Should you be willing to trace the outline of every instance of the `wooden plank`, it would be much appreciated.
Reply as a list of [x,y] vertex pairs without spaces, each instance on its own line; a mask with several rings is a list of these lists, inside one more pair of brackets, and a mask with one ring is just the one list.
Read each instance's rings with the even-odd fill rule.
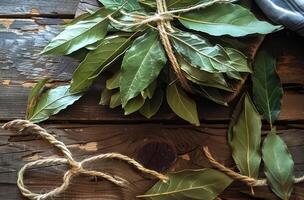
[[72,18],[75,14],[79,0],[53,0],[49,1],[43,0],[1,0],[0,3],[0,18],[7,17],[14,17],[25,18],[35,16],[43,16],[60,18],[61,17],[68,17]]
[[33,20],[31,19],[0,19],[0,80],[5,82],[10,80],[23,82],[41,79],[43,77],[49,77],[56,81],[62,81],[70,79],[71,75],[78,63],[76,61],[66,57],[50,56],[42,56],[38,55],[40,52],[49,41],[62,30],[59,25],[64,23],[64,20],[60,19],[45,19],[38,18]]
[[[199,127],[176,125],[146,124],[126,125],[98,125],[76,124],[59,124],[45,126],[49,131],[56,135],[56,138],[66,143],[77,161],[93,155],[110,152],[120,152],[130,156],[143,163],[148,167],[160,170],[176,171],[187,168],[198,168],[211,167],[201,151],[203,146],[208,145],[216,158],[227,166],[235,169],[226,139],[226,127],[222,125],[206,125]],[[38,159],[59,156],[57,151],[50,145],[38,137],[28,134],[20,135],[8,131],[0,130],[0,199],[22,199],[16,186],[16,180],[17,172],[21,166],[30,161],[34,161]],[[57,199],[89,200],[93,199],[124,200],[134,199],[136,195],[141,194],[155,182],[146,176],[141,176],[133,169],[121,162],[112,160],[113,161],[91,163],[87,167],[94,169],[103,170],[127,178],[132,184],[127,188],[118,188],[104,181],[96,183],[92,177],[82,177],[76,178],[70,188]],[[304,150],[304,126],[294,124],[279,127],[278,133],[286,142],[295,161],[296,176],[304,175],[304,159],[302,155]],[[65,166],[55,166],[53,167],[43,167],[34,169],[27,173],[26,182],[32,190],[39,192],[58,186],[65,169]],[[239,183],[235,183],[220,196],[224,199],[253,199],[239,193],[245,191],[249,188]],[[303,184],[296,184],[292,200],[303,199]],[[267,188],[257,188],[256,192],[268,191]]]

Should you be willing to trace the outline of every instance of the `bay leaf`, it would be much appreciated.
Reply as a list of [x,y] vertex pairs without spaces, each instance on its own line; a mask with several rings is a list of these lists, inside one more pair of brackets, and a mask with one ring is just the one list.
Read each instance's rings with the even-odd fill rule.
[[180,172],[170,173],[168,175],[169,179],[167,183],[161,181],[157,182],[154,186],[143,195],[137,196],[139,198],[143,198],[149,200],[213,200],[220,194],[232,183],[232,179],[220,172],[213,169],[200,169],[198,170],[185,170]]
[[150,31],[139,37],[135,39],[131,47],[127,50],[123,59],[122,66],[120,84],[120,90],[122,105],[124,108],[128,101],[136,96],[140,93],[152,83],[158,76],[161,70],[167,62],[167,58],[161,43],[157,32],[150,30]]
[[164,95],[162,90],[160,89],[156,89],[155,93],[154,93],[153,97],[150,98],[145,100],[145,104],[140,108],[139,112],[144,116],[147,118],[151,118],[152,117],[157,113],[161,106],[163,101],[163,97]]
[[119,82],[121,75],[121,74],[120,70],[116,72],[111,78],[106,81],[106,88],[109,90],[115,89],[119,88]]
[[123,108],[125,112],[123,113],[126,115],[132,114],[133,113],[137,111],[144,105],[145,101],[145,99],[140,95],[138,95],[138,96],[134,98],[129,101],[128,102],[124,108]]
[[[185,8],[197,5],[197,4],[209,2],[212,0],[168,0],[166,1],[167,5],[167,8],[170,9],[178,9]],[[157,5],[155,0],[139,0],[139,4],[140,3],[151,8],[152,8],[156,9]]]
[[261,160],[260,150],[261,140],[261,119],[252,102],[248,94],[247,94],[244,99],[243,103],[242,110],[236,122],[233,126],[231,131],[227,134],[233,134],[229,136],[230,140],[230,144],[232,151],[232,155],[235,162],[237,166],[241,173],[241,174],[257,179],[259,171]]
[[267,136],[264,141],[262,149],[262,152],[264,164],[264,171],[267,178],[268,183],[269,183],[272,190],[277,196],[284,200],[288,200],[293,190],[294,176],[294,163],[292,157],[288,151],[288,149],[284,141],[276,134],[276,130],[273,128],[271,132]]
[[91,14],[87,12],[88,13],[84,13],[78,16],[67,23],[62,26],[64,27],[68,27],[66,26],[72,25],[78,23],[78,22],[83,20],[91,16],[93,13]]
[[181,31],[177,31],[169,34],[173,42],[173,45],[177,52],[182,55],[185,59],[195,67],[210,73],[216,73],[233,71],[240,72],[251,72],[250,66],[249,68],[245,55],[236,50],[229,48],[228,50],[219,45],[212,46],[209,41],[201,36],[187,32]]
[[28,119],[32,116],[37,102],[40,95],[43,91],[45,85],[49,79],[50,78],[45,78],[41,80],[34,86],[34,87],[31,91],[28,97],[27,105],[26,118],[27,119]]
[[255,102],[258,110],[269,123],[272,125],[277,118],[280,112],[281,108],[281,101],[283,94],[283,89],[281,85],[280,79],[276,71],[276,60],[269,53],[262,51],[257,54],[254,64],[254,74],[252,75],[253,91],[254,102]]
[[107,32],[109,22],[108,17],[112,12],[103,8],[102,8],[96,12],[92,15],[81,20],[67,27],[48,44],[41,53],[45,54],[62,55],[66,55],[74,52],[86,46],[94,43],[104,38]]
[[117,107],[121,105],[121,103],[120,92],[117,92],[111,96],[110,100],[109,107],[112,108],[112,109]]
[[71,92],[76,93],[84,91],[89,87],[90,87],[96,77],[104,70],[122,54],[126,49],[131,42],[132,36],[128,37],[117,35],[106,37],[103,41],[96,49],[89,52],[84,60],[80,64],[73,74],[71,82]]
[[111,10],[115,10],[115,11],[122,7],[124,9],[130,11],[140,10],[142,9],[137,0],[127,0],[129,1],[121,0],[99,0],[99,2],[103,4],[105,7],[106,8]]
[[204,86],[200,86],[200,94],[204,96],[206,98],[214,102],[224,106],[228,106],[228,104],[224,97],[223,98],[222,92],[218,89]]
[[267,34],[281,29],[281,26],[275,26],[269,23],[264,21],[260,21],[247,9],[239,5],[230,3],[217,3],[219,4],[214,4],[203,9],[182,14],[178,18],[181,23],[187,28],[192,30],[204,32],[209,34],[215,36],[229,35],[235,37],[239,37],[248,35],[253,34]]
[[191,99],[175,82],[168,85],[166,95],[168,104],[170,107],[178,116],[194,125],[199,126],[200,124],[197,109],[196,102],[192,99]]
[[54,115],[58,113],[62,110],[73,104],[76,101],[83,95],[83,93],[73,94],[72,95],[69,91],[69,86],[59,86],[59,87],[52,89],[49,90],[41,95],[38,100],[34,110],[31,116],[27,119],[34,123],[37,123],[46,120],[52,115]]
[[229,91],[233,91],[232,90],[228,85],[222,73],[212,73],[204,71],[194,67],[187,61],[179,56],[177,56],[177,59],[180,66],[183,71],[184,73],[185,71],[186,77],[187,79],[197,84],[206,86],[213,87]]
[[112,90],[109,90],[105,88],[105,89],[102,90],[99,104],[104,106],[106,105],[110,105],[110,103],[111,97],[113,93]]
[[147,98],[151,99],[156,89],[157,85],[157,79],[153,81],[147,88],[142,91],[142,95],[145,99]]

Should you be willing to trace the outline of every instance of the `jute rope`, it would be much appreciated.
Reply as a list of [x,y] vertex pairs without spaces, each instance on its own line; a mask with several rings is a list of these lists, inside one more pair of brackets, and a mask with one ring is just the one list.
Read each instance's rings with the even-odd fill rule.
[[[248,185],[253,187],[260,186],[267,186],[268,184],[266,179],[257,179],[259,180],[246,176],[242,175],[228,168],[222,164],[217,161],[212,155],[210,152],[208,147],[203,147],[203,151],[206,157],[213,167],[224,173],[228,176],[235,180],[240,181]],[[304,175],[300,177],[294,179],[294,183],[299,183],[304,181]]]
[[[128,185],[128,181],[118,176],[111,175],[107,173],[91,170],[85,169],[83,166],[88,163],[99,160],[110,159],[115,159],[123,161],[129,164],[134,167],[141,172],[151,175],[165,182],[168,180],[168,177],[153,170],[148,169],[143,166],[139,163],[133,159],[127,156],[117,153],[110,153],[102,154],[87,158],[79,162],[78,162],[73,158],[72,154],[67,147],[63,142],[57,140],[53,135],[49,134],[46,130],[41,127],[26,120],[14,120],[3,125],[3,129],[16,131],[21,132],[26,130],[32,133],[40,135],[44,139],[46,140],[55,147],[62,152],[64,158],[53,158],[43,159],[31,162],[26,164],[22,167],[18,173],[17,185],[23,195],[28,198],[34,200],[42,200],[51,198],[56,196],[60,194],[66,190],[70,184],[73,177],[82,174],[100,177],[109,181],[116,185],[121,187],[125,187]],[[24,175],[27,170],[34,167],[45,166],[57,165],[62,164],[68,165],[69,169],[66,172],[63,177],[63,183],[58,187],[50,191],[43,194],[35,193],[28,189],[24,183]]]

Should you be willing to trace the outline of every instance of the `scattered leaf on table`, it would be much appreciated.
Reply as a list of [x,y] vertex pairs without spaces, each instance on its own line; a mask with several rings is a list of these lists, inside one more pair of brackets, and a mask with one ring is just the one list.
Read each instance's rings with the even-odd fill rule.
[[220,194],[232,183],[232,179],[220,172],[212,169],[202,169],[198,170],[185,170],[180,172],[170,173],[168,174],[169,178],[169,182],[165,183],[161,181],[157,182],[152,188],[143,195],[138,196],[138,198],[143,198],[149,200],[213,200]]
[[281,101],[283,94],[283,90],[281,84],[280,79],[276,71],[276,62],[274,58],[266,52],[262,51],[257,54],[254,64],[254,74],[252,75],[253,89],[253,95],[257,108],[266,120],[271,124],[276,120],[280,112],[281,105]]
[[151,30],[151,31],[139,37],[135,40],[130,48],[125,54],[122,65],[120,84],[120,92],[122,104],[123,108],[127,103],[128,101],[136,96],[151,84],[158,76],[161,70],[164,66],[166,64],[167,60],[164,50],[159,39],[158,33]]
[[66,55],[74,52],[86,46],[94,43],[104,38],[107,32],[108,25],[109,23],[108,16],[112,12],[102,8],[96,12],[92,15],[67,27],[46,46],[42,52],[44,54],[62,55]]
[[28,119],[32,116],[37,102],[40,95],[43,91],[45,85],[49,79],[50,78],[45,78],[41,80],[34,86],[34,87],[31,91],[28,97],[27,108],[26,115],[26,119]]
[[228,137],[231,138],[230,145],[232,149],[232,155],[235,162],[238,168],[242,174],[254,178],[258,178],[259,169],[261,161],[260,149],[261,141],[261,119],[252,102],[249,96],[246,95],[243,102],[243,107],[238,119],[232,128],[232,130],[227,134],[233,134]]
[[59,87],[52,89],[51,89],[44,93],[39,97],[39,101],[36,104],[34,111],[33,111],[31,116],[28,116],[28,120],[32,121],[33,123],[37,123],[43,121],[47,119],[52,115],[54,115],[58,113],[62,110],[71,105],[80,98],[83,94],[84,93],[74,94],[74,95],[69,92],[69,86],[59,86]]
[[[229,54],[227,50],[219,45],[212,46],[209,41],[201,36],[187,32],[180,31],[176,31],[170,35],[173,42],[173,45],[177,52],[185,57],[193,66],[205,71],[213,73],[226,72],[232,71],[243,72],[252,72],[248,65],[246,57],[238,51],[233,49],[229,49]],[[233,58],[229,55],[233,53]]]
[[207,33],[214,36],[231,35],[229,36],[238,37],[245,36],[251,34],[267,34],[281,29],[281,26],[275,26],[269,23],[264,21],[260,21],[247,9],[239,5],[230,3],[218,3],[203,9],[195,11],[182,14],[178,18],[179,20],[186,28]]
[[156,89],[156,91],[152,98],[147,99],[145,100],[145,104],[140,108],[139,112],[144,116],[147,118],[150,118],[154,116],[160,108],[162,104],[163,100],[163,95],[164,97],[163,91],[160,89]]
[[292,157],[288,151],[288,149],[285,143],[276,133],[275,127],[267,136],[264,141],[262,149],[262,152],[264,164],[264,171],[266,175],[268,183],[269,183],[272,190],[277,196],[284,200],[288,200],[293,190],[294,176],[294,163]]
[[113,35],[115,36],[110,36],[104,39],[102,43],[94,50],[89,52],[85,59],[83,60],[75,71],[72,78],[71,85],[71,92],[76,93],[84,91],[92,84],[95,78],[99,74],[108,66],[118,58],[120,54],[124,52],[131,40],[132,36],[128,37]]
[[170,107],[178,116],[194,125],[198,126],[200,125],[197,108],[196,103],[193,99],[192,99],[174,82],[174,83],[168,85],[167,87],[166,98],[167,96],[167,101]]

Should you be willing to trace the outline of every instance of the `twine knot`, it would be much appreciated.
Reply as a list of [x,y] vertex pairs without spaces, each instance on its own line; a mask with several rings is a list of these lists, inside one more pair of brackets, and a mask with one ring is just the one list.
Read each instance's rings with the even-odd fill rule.
[[[139,163],[133,159],[127,156],[117,153],[110,153],[102,154],[90,157],[78,162],[73,158],[72,154],[67,147],[63,142],[57,140],[54,136],[50,134],[44,129],[38,125],[34,124],[27,120],[19,120],[14,120],[3,125],[3,129],[16,131],[21,132],[25,130],[39,135],[62,152],[64,158],[51,158],[43,159],[31,162],[26,164],[22,167],[18,173],[17,185],[21,193],[26,197],[33,200],[42,200],[54,197],[60,194],[65,191],[68,187],[73,177],[83,174],[93,176],[100,177],[116,185],[121,187],[125,187],[128,185],[128,181],[121,177],[113,175],[103,172],[86,169],[84,165],[94,161],[106,159],[117,159],[125,162],[129,164],[134,167],[141,172],[151,175],[165,182],[168,180],[168,177],[164,175],[153,170],[148,169],[143,166]],[[35,193],[30,190],[25,186],[24,181],[24,175],[26,171],[31,168],[36,167],[57,165],[60,164],[66,164],[69,168],[65,173],[63,177],[63,183],[58,187],[48,192],[41,194]]]

